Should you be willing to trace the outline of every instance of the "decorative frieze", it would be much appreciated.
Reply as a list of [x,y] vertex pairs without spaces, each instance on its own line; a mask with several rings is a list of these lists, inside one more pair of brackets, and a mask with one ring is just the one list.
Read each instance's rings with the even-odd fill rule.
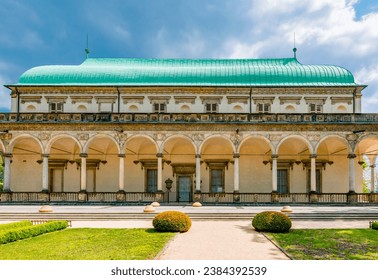
[[299,105],[302,98],[302,96],[281,96],[279,97],[280,103],[280,105],[287,104],[287,103],[291,104],[295,104]]
[[239,103],[248,104],[249,96],[226,96],[227,100],[228,100],[228,104],[237,103]]
[[175,102],[175,104],[186,103],[195,104],[196,96],[174,96]]
[[143,104],[144,98],[146,97],[142,96],[122,96],[123,104],[132,103]]
[[40,104],[41,102],[42,96],[22,96],[20,97],[20,101],[22,104],[29,103],[36,103]]
[[92,102],[93,96],[70,96],[72,104],[79,103],[86,103],[91,104]]
[[346,103],[350,105],[351,103],[352,105],[352,102],[353,98],[351,97],[331,97],[331,104],[333,105],[339,103]]

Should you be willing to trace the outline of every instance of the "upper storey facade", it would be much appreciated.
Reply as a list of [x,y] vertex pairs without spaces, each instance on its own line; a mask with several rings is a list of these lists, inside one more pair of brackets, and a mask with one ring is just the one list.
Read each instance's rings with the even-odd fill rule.
[[304,65],[298,62],[296,58],[270,59],[137,59],[115,58],[88,58],[81,65],[51,66],[35,67],[22,74],[18,83],[6,86],[12,90],[12,112],[65,112],[69,113],[82,112],[98,113],[102,112],[125,113],[298,113],[361,113],[361,92],[365,86],[356,84],[353,75],[347,70],[341,67],[328,65]]

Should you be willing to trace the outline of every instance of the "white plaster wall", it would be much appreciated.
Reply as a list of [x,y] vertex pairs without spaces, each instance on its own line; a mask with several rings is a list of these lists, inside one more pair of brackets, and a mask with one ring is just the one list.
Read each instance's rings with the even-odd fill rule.
[[77,165],[76,163],[72,164],[68,163],[67,165],[67,169],[64,170],[64,191],[69,192],[76,192],[80,191],[80,169],[77,169]]
[[40,160],[40,155],[16,155],[18,156],[13,156],[11,166],[11,182],[10,180],[11,191],[20,192],[42,192],[42,164],[39,164],[35,161]]
[[245,157],[241,156],[239,159],[239,175],[240,191],[242,193],[270,193],[272,190],[272,172],[270,168],[270,164],[264,165],[262,162],[264,161],[264,157]]

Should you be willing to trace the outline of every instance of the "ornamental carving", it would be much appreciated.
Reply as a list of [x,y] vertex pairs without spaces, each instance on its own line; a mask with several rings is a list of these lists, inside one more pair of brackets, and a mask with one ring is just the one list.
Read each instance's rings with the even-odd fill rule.
[[42,141],[47,141],[51,139],[51,133],[47,132],[40,132],[38,136],[38,138]]
[[274,135],[269,135],[269,139],[272,141],[279,141],[282,137],[282,135],[280,134],[272,134]]
[[166,137],[167,136],[163,133],[156,133],[153,135],[153,139],[156,141],[163,141]]
[[242,139],[242,136],[238,133],[236,134],[232,134],[230,138],[232,142],[233,142],[235,146],[238,146],[240,143]]
[[79,133],[78,135],[78,139],[81,141],[85,141],[89,139],[89,134],[87,133]]
[[205,138],[206,137],[202,134],[193,134],[192,137],[193,140],[197,142],[200,142],[204,140]]
[[319,141],[321,137],[320,135],[316,134],[309,134],[308,136],[307,134],[307,139],[310,141]]

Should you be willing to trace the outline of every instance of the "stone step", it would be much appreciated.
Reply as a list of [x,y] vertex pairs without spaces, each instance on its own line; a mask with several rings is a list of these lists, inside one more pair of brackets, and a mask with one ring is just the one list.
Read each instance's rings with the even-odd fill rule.
[[[0,213],[0,220],[24,220],[30,219],[34,220],[39,219],[46,219],[50,220],[55,219],[78,220],[122,220],[145,219],[153,219],[157,213],[56,213],[53,212],[49,213]],[[288,214],[291,219],[296,220],[308,220],[313,219],[317,220],[342,219],[349,219],[378,220],[378,213],[338,213],[324,212],[322,213],[292,213]],[[193,219],[217,219],[221,220],[228,219],[252,219],[256,213],[187,213]]]

